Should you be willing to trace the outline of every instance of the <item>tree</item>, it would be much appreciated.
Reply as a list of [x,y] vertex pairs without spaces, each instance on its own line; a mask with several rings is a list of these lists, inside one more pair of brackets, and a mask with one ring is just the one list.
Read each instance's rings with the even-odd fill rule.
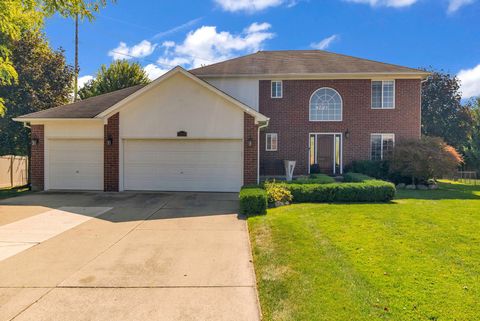
[[413,139],[400,141],[395,147],[390,163],[390,171],[408,177],[412,177],[412,184],[415,184],[415,181],[424,181],[430,179],[435,179],[452,174],[457,170],[459,165],[463,162],[462,156],[451,146],[445,143],[441,138],[424,136],[421,140]]
[[459,90],[460,86],[459,82],[456,76],[440,71],[429,70],[433,73],[427,82],[423,83],[422,92],[422,134],[430,136],[442,137],[445,141],[460,150],[470,135],[472,120],[471,109],[461,104],[461,94]]
[[480,173],[480,97],[475,100],[471,101],[466,105],[471,109],[472,120],[471,134],[467,142],[464,147],[463,151],[465,160],[465,165],[468,170],[474,170]]
[[140,64],[136,63],[130,63],[126,60],[115,60],[108,68],[103,64],[97,73],[95,78],[86,83],[84,87],[79,92],[79,96],[84,99],[94,96],[137,85],[144,85],[149,83],[150,81],[146,73]]
[[[34,33],[39,31],[43,26],[43,22],[45,17],[58,13],[65,17],[75,17],[93,19],[93,13],[106,5],[107,0],[7,0],[2,0],[0,3],[0,86],[9,85],[16,82],[18,78],[18,73],[14,67],[11,57],[11,48],[14,42],[20,40],[24,32]],[[0,117],[5,113],[3,99],[0,95]]]
[[50,48],[42,33],[30,33],[23,36],[21,40],[15,41],[12,48],[12,63],[18,74],[18,81],[9,85],[0,86],[0,97],[4,97],[6,108],[6,116],[0,119],[0,155],[9,154],[28,155],[29,139],[29,130],[19,123],[13,121],[12,118],[25,114],[65,104],[70,101],[72,87],[73,73],[72,67],[67,65],[64,54],[62,50],[55,51]]

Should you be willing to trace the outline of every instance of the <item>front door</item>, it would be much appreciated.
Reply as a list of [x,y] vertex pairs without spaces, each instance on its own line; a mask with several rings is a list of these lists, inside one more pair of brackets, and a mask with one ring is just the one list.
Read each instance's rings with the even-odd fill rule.
[[341,139],[342,135],[338,133],[326,134],[319,133],[310,135],[310,168],[311,172],[318,172],[329,175],[342,174],[342,141]]

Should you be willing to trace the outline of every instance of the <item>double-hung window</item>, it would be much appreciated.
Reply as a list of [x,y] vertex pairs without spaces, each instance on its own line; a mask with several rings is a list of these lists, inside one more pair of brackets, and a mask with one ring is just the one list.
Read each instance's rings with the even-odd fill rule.
[[372,81],[372,109],[395,109],[395,80],[386,80],[384,81]]
[[271,98],[282,98],[283,96],[283,85],[282,81],[271,81]]
[[392,154],[394,146],[395,140],[395,134],[371,134],[371,159],[375,161],[383,160],[387,158]]
[[278,147],[278,137],[277,133],[267,133],[266,136],[266,151],[277,151]]

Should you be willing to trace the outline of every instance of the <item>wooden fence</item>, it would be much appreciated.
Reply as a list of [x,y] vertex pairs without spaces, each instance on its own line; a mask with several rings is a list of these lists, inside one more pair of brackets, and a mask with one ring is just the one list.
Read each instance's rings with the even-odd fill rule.
[[4,188],[20,186],[26,185],[28,182],[28,158],[25,156],[21,156],[8,155],[4,156],[0,156],[0,188]]

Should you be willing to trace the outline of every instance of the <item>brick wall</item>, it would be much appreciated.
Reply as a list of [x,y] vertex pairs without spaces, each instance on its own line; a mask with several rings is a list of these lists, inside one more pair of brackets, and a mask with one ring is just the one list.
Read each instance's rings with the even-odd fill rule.
[[[258,154],[258,146],[257,142],[258,132],[257,126],[255,123],[254,117],[244,112],[244,184],[257,184]],[[251,143],[250,147],[248,143],[250,139]]]
[[40,191],[44,190],[44,171],[45,167],[44,160],[44,125],[31,125],[31,139],[38,139],[38,144],[31,146],[31,182],[32,190],[36,191]]
[[[104,191],[112,192],[119,191],[119,112],[109,118],[107,123],[104,127]],[[110,137],[112,140],[112,144],[108,146],[108,140]]]
[[[261,175],[284,175],[283,160],[288,159],[297,161],[295,175],[300,175],[308,173],[309,133],[320,132],[335,132],[344,133],[348,130],[350,134],[347,140],[344,136],[343,145],[343,162],[344,166],[355,160],[370,158],[370,133],[394,133],[397,141],[406,138],[420,138],[421,110],[420,80],[409,79],[407,80],[396,80],[396,108],[392,110],[385,110],[371,109],[371,80],[283,80],[283,99],[270,99],[270,81],[265,80],[260,81],[259,102],[259,111],[266,116],[271,118],[268,128],[262,130],[260,142],[261,149]],[[338,91],[343,98],[343,122],[309,122],[309,101],[313,92],[322,87],[329,87]],[[267,132],[278,133],[278,152],[265,152],[265,136]]]

